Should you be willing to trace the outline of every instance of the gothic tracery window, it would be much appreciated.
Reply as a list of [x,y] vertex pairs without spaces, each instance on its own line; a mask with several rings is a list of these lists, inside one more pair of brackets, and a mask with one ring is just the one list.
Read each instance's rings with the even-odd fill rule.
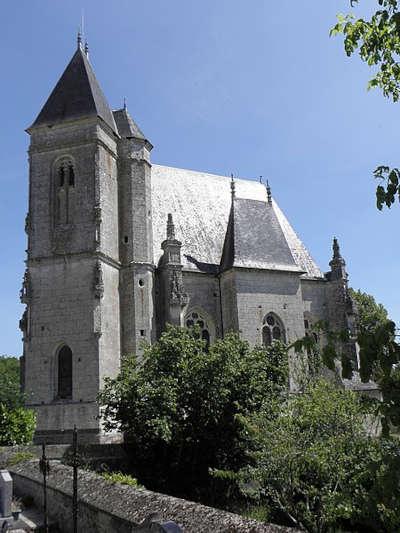
[[262,329],[262,337],[263,345],[267,346],[271,345],[273,341],[280,341],[285,342],[285,330],[282,321],[273,313],[269,313],[264,317]]
[[56,173],[56,224],[68,224],[72,222],[73,216],[74,199],[75,189],[75,171],[73,163],[70,159],[64,159],[58,165]]
[[57,355],[58,361],[58,379],[57,388],[58,392],[57,397],[60,399],[72,399],[72,352],[70,348],[66,345],[62,346]]
[[211,340],[210,329],[208,322],[206,321],[200,313],[196,311],[192,311],[186,316],[185,325],[189,328],[197,326],[199,330],[199,334],[200,338],[206,342],[207,350],[210,345]]

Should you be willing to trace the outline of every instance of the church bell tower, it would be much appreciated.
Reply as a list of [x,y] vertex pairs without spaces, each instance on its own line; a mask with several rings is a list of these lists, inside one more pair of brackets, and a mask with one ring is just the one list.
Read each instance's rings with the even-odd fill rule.
[[29,208],[26,224],[28,239],[26,269],[21,294],[26,310],[20,324],[24,340],[24,382],[27,407],[36,409],[37,417],[36,442],[69,442],[74,424],[79,429],[82,440],[94,442],[109,441],[113,437],[103,433],[96,398],[105,376],[116,376],[120,364],[119,239],[117,146],[119,135],[113,114],[97,81],[79,35],[78,46],[71,60],[35,121],[27,130],[30,136],[29,159]]

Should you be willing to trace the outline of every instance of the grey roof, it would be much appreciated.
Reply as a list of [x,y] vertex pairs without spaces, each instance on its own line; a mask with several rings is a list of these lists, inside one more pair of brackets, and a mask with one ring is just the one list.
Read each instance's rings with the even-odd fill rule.
[[75,53],[36,119],[31,127],[56,124],[64,121],[96,116],[100,117],[114,132],[118,132],[116,126],[113,115],[104,95],[97,81],[92,68],[85,54],[79,46]]
[[[168,212],[173,214],[176,236],[182,243],[182,261],[185,269],[197,271],[216,271],[221,262],[231,207],[230,178],[196,171],[167,167],[153,164],[152,170],[153,237],[154,241],[154,260],[157,265],[162,254],[161,243],[165,238]],[[252,180],[236,179],[236,203],[240,206],[238,212],[241,240],[252,239],[248,246],[241,242],[240,254],[235,257],[236,265],[251,268],[268,268],[303,271],[308,277],[324,278],[322,273],[294,231],[274,200],[271,207],[267,203],[267,193],[264,185]],[[258,232],[253,216],[262,224],[262,231]],[[273,251],[273,242],[279,242],[278,251]],[[262,232],[267,233],[269,240]],[[267,248],[259,250],[259,246]],[[250,200],[242,202],[239,199]],[[283,245],[286,240],[287,248]]]
[[234,267],[241,267],[302,272],[295,262],[290,250],[282,229],[272,205],[263,201],[250,199],[234,198],[232,205],[221,263],[222,269],[228,269]]
[[146,140],[145,136],[129,114],[129,113],[125,106],[124,108],[114,111],[113,112],[114,117],[118,128],[118,132],[121,137],[130,138],[135,138],[143,140]]

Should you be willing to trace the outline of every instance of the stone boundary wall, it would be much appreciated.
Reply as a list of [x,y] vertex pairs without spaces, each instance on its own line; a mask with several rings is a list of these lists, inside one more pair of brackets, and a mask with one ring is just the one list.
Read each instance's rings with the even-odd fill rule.
[[[160,530],[156,520],[171,520],[180,525],[185,533],[295,533],[294,529],[268,524],[264,524],[230,513],[185,500],[125,485],[110,483],[94,472],[80,470],[78,483],[79,497],[79,531],[102,533],[130,533],[135,532],[148,533]],[[63,533],[72,533],[72,468],[56,462],[51,464],[51,472],[48,479],[48,506],[50,518],[58,522]],[[31,460],[8,468],[14,480],[14,490],[17,496],[32,496],[37,507],[41,508],[43,503],[42,478],[37,460]]]
[[[78,454],[83,463],[96,470],[106,465],[109,470],[120,470],[124,471],[129,464],[129,456],[126,451],[125,446],[121,444],[78,444]],[[42,454],[42,446],[31,444],[29,445],[20,445],[4,447],[0,447],[0,468],[8,468],[8,464],[16,454],[27,453],[35,457],[40,458]],[[68,444],[48,444],[46,447],[46,455],[48,459],[65,461],[72,453],[72,447]]]

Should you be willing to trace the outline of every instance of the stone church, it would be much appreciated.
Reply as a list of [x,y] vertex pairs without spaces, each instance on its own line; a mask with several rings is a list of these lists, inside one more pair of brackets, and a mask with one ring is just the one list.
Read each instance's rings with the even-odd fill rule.
[[96,398],[105,377],[117,375],[123,355],[141,352],[143,341],[152,342],[158,338],[167,323],[200,327],[202,337],[208,344],[230,331],[237,331],[252,344],[270,344],[275,338],[290,342],[304,336],[315,322],[325,318],[334,328],[351,329],[354,321],[353,310],[348,294],[345,266],[335,239],[329,273],[322,273],[272,197],[269,187],[259,182],[151,164],[152,145],[126,109],[111,110],[92,69],[87,51],[78,36],[78,48],[39,114],[27,131],[30,136],[29,159],[29,210],[25,221],[28,238],[26,269],[20,296],[26,308],[20,323],[24,341],[23,378],[27,404],[37,412],[36,442],[61,442],[68,440],[74,424],[87,442],[108,442],[113,436],[103,433]]

